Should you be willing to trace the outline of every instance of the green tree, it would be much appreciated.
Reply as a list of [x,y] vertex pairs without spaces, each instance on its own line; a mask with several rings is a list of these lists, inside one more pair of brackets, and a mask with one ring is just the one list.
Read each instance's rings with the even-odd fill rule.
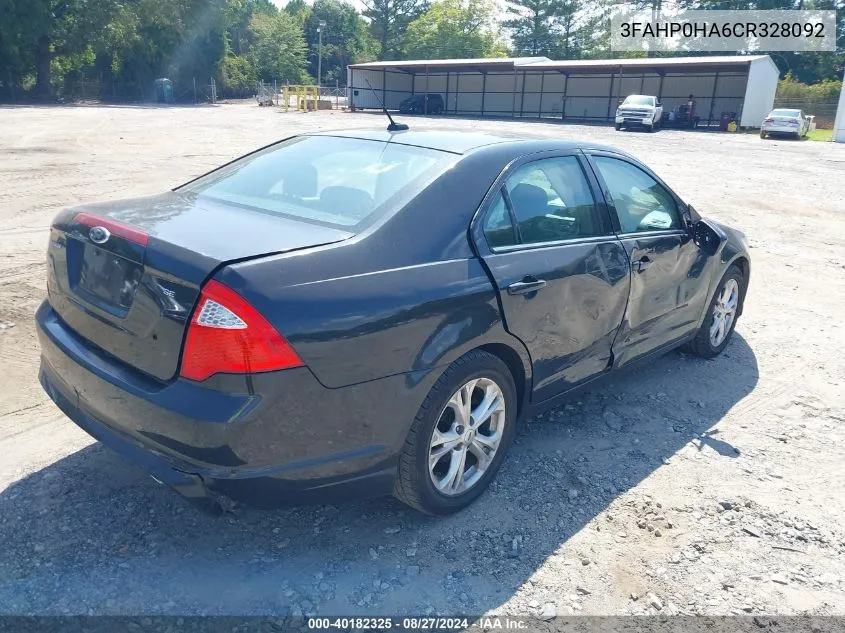
[[560,0],[556,21],[555,44],[553,48],[553,55],[558,58],[569,59],[580,57],[587,41],[596,35],[593,29],[588,22],[589,18],[584,15],[582,4],[580,0]]
[[826,80],[810,85],[798,81],[791,73],[787,73],[785,77],[778,83],[777,100],[794,101],[806,101],[816,103],[837,103],[842,88],[842,81],[836,80]]
[[6,80],[13,86],[20,85],[24,75],[35,74],[35,94],[42,99],[49,99],[52,94],[52,74],[55,66],[58,71],[77,70],[91,64],[95,59],[91,46],[91,36],[101,31],[113,9],[113,2],[109,0],[1,0],[0,5],[0,68],[6,68]]
[[300,26],[290,14],[280,11],[274,15],[258,14],[254,15],[250,24],[250,40],[248,56],[258,78],[267,81],[276,80],[280,82],[303,83],[307,81],[306,67],[306,46]]
[[511,18],[503,22],[503,26],[510,30],[515,54],[534,56],[552,56],[555,45],[555,29],[559,14],[561,0],[521,0],[508,2],[506,10]]
[[0,84],[1,88],[0,97],[15,98],[22,88],[26,79],[34,80],[34,72],[36,63],[35,46],[37,35],[43,28],[40,23],[50,18],[42,14],[43,7],[39,5],[21,7],[16,0],[0,0],[0,72]]
[[507,49],[497,36],[495,18],[496,7],[491,0],[442,0],[434,5],[424,14],[409,25],[406,36],[406,53],[411,58],[429,58],[434,59],[492,57],[508,55]]
[[424,13],[428,8],[428,0],[363,0],[364,7],[363,16],[370,20],[370,27],[372,35],[380,43],[380,58],[388,60],[397,59],[401,56],[403,39],[410,23]]
[[[245,53],[248,42],[249,25],[253,15],[258,14],[273,15],[279,11],[270,0],[228,0],[225,17],[227,28],[227,38],[230,51],[237,56]],[[289,4],[297,1],[302,2],[302,0],[293,0]]]
[[346,66],[353,63],[372,61],[377,57],[378,45],[370,34],[368,26],[353,6],[344,0],[315,0],[303,25],[304,34],[308,50],[308,73],[315,77],[317,73],[319,36],[317,30],[320,20],[326,23],[322,35],[322,85],[346,84]]
[[503,26],[510,30],[515,54],[534,56],[540,55],[567,59],[580,56],[581,39],[592,34],[583,29],[584,13],[581,0],[511,0],[507,6],[507,13],[512,17],[503,22]]
[[304,24],[310,15],[311,13],[311,9],[308,4],[306,4],[305,0],[289,0],[283,10],[296,19],[300,25]]
[[252,62],[245,55],[228,55],[221,61],[220,72],[220,80],[222,92],[230,96],[238,96],[242,97],[253,93],[258,77]]

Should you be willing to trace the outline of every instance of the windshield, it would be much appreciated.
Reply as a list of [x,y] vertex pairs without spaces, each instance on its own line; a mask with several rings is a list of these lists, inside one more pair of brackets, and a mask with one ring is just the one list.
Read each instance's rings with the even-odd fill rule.
[[630,95],[624,100],[623,105],[636,105],[655,106],[655,98],[652,96],[634,95]]
[[205,197],[299,220],[304,220],[335,227],[357,227],[369,224],[390,209],[394,200],[406,200],[417,193],[455,159],[454,155],[434,150],[385,142],[326,136],[303,136],[290,139],[253,153],[181,187],[178,191],[189,191]]
[[799,117],[799,110],[783,109],[777,109],[772,111],[770,116],[796,117]]

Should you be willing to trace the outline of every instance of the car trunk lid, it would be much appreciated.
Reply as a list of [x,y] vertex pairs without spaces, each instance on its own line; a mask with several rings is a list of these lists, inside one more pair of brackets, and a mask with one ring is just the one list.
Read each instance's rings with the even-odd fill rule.
[[172,192],[159,196],[80,207],[61,212],[55,220],[48,249],[48,291],[53,309],[75,332],[105,352],[159,380],[168,380],[176,374],[186,328],[203,282],[221,265],[268,255],[319,246],[350,238],[353,233],[212,201],[192,193]]

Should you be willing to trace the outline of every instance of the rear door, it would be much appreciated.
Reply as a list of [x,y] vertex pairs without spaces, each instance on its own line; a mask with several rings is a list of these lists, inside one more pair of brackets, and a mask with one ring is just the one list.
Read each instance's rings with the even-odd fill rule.
[[480,253],[498,289],[507,329],[524,342],[532,358],[534,375],[533,401],[545,400],[607,369],[611,356],[611,344],[622,320],[629,291],[630,268],[625,250],[614,234],[607,211],[594,195],[596,182],[580,153],[556,154],[528,157],[510,168],[491,190],[473,226],[473,234]]
[[696,327],[706,296],[707,285],[700,275],[706,257],[695,245],[683,215],[683,204],[655,175],[634,161],[623,156],[595,151],[588,154],[612,213],[612,219],[629,260],[632,271],[629,301],[623,324],[613,348],[616,365],[621,366],[642,355],[682,338]]

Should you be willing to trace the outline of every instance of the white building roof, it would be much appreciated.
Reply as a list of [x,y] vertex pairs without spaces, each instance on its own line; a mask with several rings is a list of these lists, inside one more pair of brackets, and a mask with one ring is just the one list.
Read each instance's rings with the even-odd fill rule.
[[363,69],[392,71],[414,73],[426,73],[450,71],[479,72],[491,71],[542,70],[582,73],[594,71],[610,71],[622,69],[651,70],[671,69],[676,70],[699,68],[704,69],[713,69],[719,67],[746,66],[757,60],[767,59],[773,64],[770,57],[766,55],[735,55],[731,56],[708,56],[686,57],[567,60],[551,60],[545,57],[492,58],[470,59],[420,60],[408,60],[373,62],[349,65],[349,69]]

